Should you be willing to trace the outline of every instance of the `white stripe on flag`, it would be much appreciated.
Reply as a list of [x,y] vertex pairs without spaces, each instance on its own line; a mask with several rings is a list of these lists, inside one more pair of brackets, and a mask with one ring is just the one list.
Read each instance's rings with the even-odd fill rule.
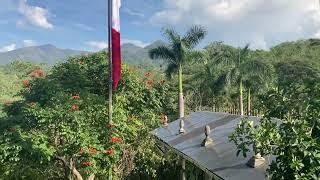
[[121,0],[113,0],[112,5],[113,6],[112,9],[112,28],[117,31],[120,32],[120,14]]

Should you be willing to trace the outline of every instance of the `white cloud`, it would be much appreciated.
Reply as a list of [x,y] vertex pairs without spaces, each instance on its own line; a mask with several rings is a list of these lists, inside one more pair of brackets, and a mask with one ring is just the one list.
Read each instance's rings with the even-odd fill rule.
[[128,14],[133,16],[144,17],[145,15],[143,13],[131,10],[128,8],[124,8],[123,11]]
[[144,47],[150,44],[150,43],[143,42],[139,40],[125,39],[121,39],[121,44],[123,44],[130,43],[140,47]]
[[11,51],[16,49],[16,44],[12,44],[2,47],[0,47],[0,52],[6,52]]
[[30,24],[38,27],[48,29],[52,29],[53,27],[53,26],[48,20],[48,14],[49,16],[48,10],[37,6],[32,6],[27,4],[27,0],[21,0],[19,1],[18,12],[21,14],[25,17],[25,20],[19,20],[17,23],[18,28],[20,24],[21,25],[25,25],[25,22],[23,21],[27,21]]
[[95,49],[100,50],[108,47],[108,43],[107,42],[99,41],[90,41],[86,43],[86,44]]
[[23,46],[26,47],[35,46],[36,44],[36,42],[32,40],[24,40],[23,42]]
[[267,48],[282,41],[293,40],[304,38],[308,38],[320,36],[320,13],[319,0],[229,0],[203,0],[199,1],[191,0],[164,0],[164,7],[161,11],[155,12],[149,20],[150,23],[157,26],[171,26],[179,30],[184,30],[194,24],[200,24],[207,28],[208,32],[207,41],[221,40],[234,45],[243,45],[247,43],[251,43],[251,47],[256,48]]

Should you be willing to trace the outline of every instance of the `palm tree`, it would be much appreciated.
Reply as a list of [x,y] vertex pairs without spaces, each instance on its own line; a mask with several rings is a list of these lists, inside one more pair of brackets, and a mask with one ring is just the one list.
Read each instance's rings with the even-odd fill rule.
[[251,75],[244,78],[243,84],[246,90],[247,94],[247,115],[252,115],[252,111],[251,110],[252,106],[251,99],[251,95],[254,93],[262,93],[269,88],[272,83],[272,79],[273,69],[272,65],[268,63],[264,63],[260,61],[257,60],[256,63],[261,63],[260,67],[261,66],[264,66],[265,71],[261,73],[255,75]]
[[219,75],[221,70],[219,68],[216,63],[223,58],[225,58],[224,53],[227,46],[222,44],[222,42],[214,42],[209,45],[199,52],[201,56],[200,57],[201,59],[199,68],[203,70],[199,71],[199,69],[197,69],[193,72],[193,76],[192,80],[198,82],[197,86],[201,87],[202,91],[205,93],[207,98],[211,96],[212,103],[214,103],[214,97],[221,91],[223,87],[221,83],[219,83]]
[[198,43],[205,37],[206,33],[205,29],[200,26],[192,26],[187,32],[184,36],[180,36],[174,29],[168,28],[164,29],[163,34],[168,40],[170,44],[160,46],[149,51],[149,56],[153,59],[161,58],[167,61],[167,67],[165,72],[168,77],[171,77],[172,73],[178,71],[179,85],[179,116],[180,118],[184,117],[184,101],[183,97],[182,76],[182,66],[187,62],[193,59],[196,53],[193,50]]
[[[254,58],[249,57],[249,45],[248,43],[245,47],[236,51],[230,51],[228,54],[228,58],[224,58],[222,62],[227,63],[228,67],[226,71],[225,78],[228,84],[234,83],[238,85],[239,91],[239,97],[240,115],[244,115],[243,96],[243,88],[244,90],[243,82],[246,81],[254,81],[257,79],[263,79],[271,77],[272,73],[271,72],[271,66],[268,66],[268,64],[260,60],[252,59]],[[250,90],[248,87],[248,93],[250,93],[251,88]],[[248,94],[249,99],[250,98],[250,94]]]

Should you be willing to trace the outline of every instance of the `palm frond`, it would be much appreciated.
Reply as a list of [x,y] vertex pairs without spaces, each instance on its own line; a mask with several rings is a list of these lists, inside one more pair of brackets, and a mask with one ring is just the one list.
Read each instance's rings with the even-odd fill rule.
[[181,38],[180,35],[172,28],[164,28],[162,31],[163,34],[169,42],[169,43],[171,46],[177,43],[178,41],[179,43]]
[[238,83],[238,81],[240,77],[240,72],[238,68],[230,68],[230,69],[226,71],[225,79],[225,83],[229,85],[236,83]]
[[250,51],[249,46],[251,45],[249,44],[250,43],[246,44],[244,48],[240,49],[239,55],[239,59],[240,63],[238,64],[240,64],[244,61],[246,61]]
[[272,65],[268,63],[266,63],[260,60],[251,60],[247,62],[242,64],[240,68],[241,71],[246,73],[244,73],[247,79],[253,78],[257,79],[257,78],[261,80],[261,82],[266,81],[268,81],[272,79],[273,69]]
[[186,34],[182,39],[182,40],[185,44],[187,48],[191,49],[198,45],[200,41],[204,38],[207,32],[206,31],[202,26],[193,26],[188,30]]
[[204,59],[205,53],[204,55],[203,51],[188,51],[186,52],[186,56],[185,60],[189,62],[193,62],[195,63],[199,62],[199,61]]
[[149,55],[151,59],[163,59],[168,61],[172,63],[175,63],[175,56],[173,52],[168,47],[161,45],[163,46],[159,46],[150,50],[149,51]]

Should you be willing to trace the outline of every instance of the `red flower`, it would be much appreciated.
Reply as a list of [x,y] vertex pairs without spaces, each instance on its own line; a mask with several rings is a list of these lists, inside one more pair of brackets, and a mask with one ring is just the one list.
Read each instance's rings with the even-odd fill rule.
[[113,126],[113,124],[109,123],[107,124],[107,128],[111,129]]
[[76,96],[72,96],[72,99],[80,99],[80,96],[78,95],[74,95]]
[[80,60],[79,64],[82,65],[84,65],[86,63],[82,60]]
[[96,149],[91,149],[90,148],[89,153],[94,155],[95,153],[96,155],[97,151]]
[[24,80],[22,83],[23,87],[29,87],[30,83],[30,81],[28,80]]
[[85,151],[84,150],[80,150],[79,153],[80,155],[81,153],[81,155],[85,153]]
[[122,139],[117,137],[112,137],[111,140],[112,143],[114,144],[122,141]]
[[79,106],[75,105],[74,104],[71,108],[72,111],[79,111]]
[[115,152],[112,150],[107,150],[104,152],[108,155],[111,155]]
[[146,78],[150,77],[151,73],[149,72],[148,72],[144,74],[145,79]]
[[91,166],[93,163],[89,161],[81,163],[86,166]]
[[145,83],[148,85],[146,86],[150,88],[151,86],[152,88],[153,82],[152,80],[149,80]]
[[43,76],[44,75],[44,71],[39,69],[40,70],[37,70],[34,72],[40,76]]
[[32,79],[33,78],[40,76],[44,76],[45,75],[43,70],[37,69],[38,70],[34,70],[31,75]]

